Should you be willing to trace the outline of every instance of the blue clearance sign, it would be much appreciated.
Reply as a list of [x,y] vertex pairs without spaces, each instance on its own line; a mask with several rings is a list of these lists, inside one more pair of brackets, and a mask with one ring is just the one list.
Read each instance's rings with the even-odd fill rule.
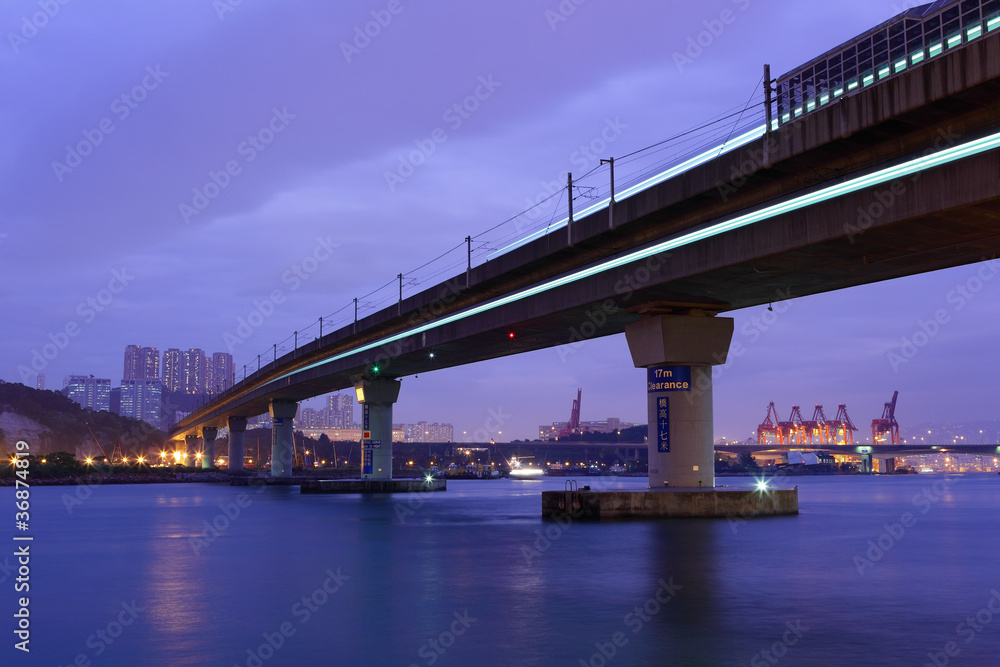
[[381,449],[382,445],[380,440],[370,440],[372,441],[367,441],[362,444],[362,474],[373,474],[373,462],[374,450]]
[[657,397],[657,415],[656,422],[657,426],[656,430],[657,434],[657,451],[662,452],[669,453],[670,449],[669,414],[669,401],[668,397]]
[[670,367],[647,367],[647,393],[653,393],[680,391],[691,391],[691,366],[672,366]]

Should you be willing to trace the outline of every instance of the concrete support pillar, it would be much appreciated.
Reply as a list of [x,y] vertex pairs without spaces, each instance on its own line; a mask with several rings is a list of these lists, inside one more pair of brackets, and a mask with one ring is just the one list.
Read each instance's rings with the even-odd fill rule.
[[861,463],[860,472],[865,473],[869,473],[873,472],[873,459],[872,454],[868,453],[869,454],[862,454],[861,459]]
[[648,449],[650,488],[714,488],[714,451],[712,366],[725,364],[734,329],[734,320],[706,315],[654,315],[626,326],[626,337],[635,367],[647,369],[647,410],[649,422]]
[[198,436],[196,435],[185,435],[185,456],[182,462],[184,466],[191,466],[196,459],[197,452]]
[[282,478],[291,478],[294,458],[293,425],[298,406],[296,402],[288,401],[272,400],[269,407],[272,425],[271,477]]
[[229,456],[228,471],[240,471],[244,470],[244,439],[247,422],[247,417],[228,417],[229,441]]
[[[358,380],[355,384],[358,402],[362,404],[362,408],[367,414],[367,423],[363,424],[363,429],[371,433],[370,441],[362,444],[362,479],[392,479],[392,406],[397,401],[401,383],[397,380],[379,378],[371,380],[365,379]],[[371,464],[367,465],[369,459]]]
[[201,462],[201,468],[206,469],[214,468],[215,463],[215,440],[217,436],[218,429],[215,427],[202,427],[202,434],[204,444]]

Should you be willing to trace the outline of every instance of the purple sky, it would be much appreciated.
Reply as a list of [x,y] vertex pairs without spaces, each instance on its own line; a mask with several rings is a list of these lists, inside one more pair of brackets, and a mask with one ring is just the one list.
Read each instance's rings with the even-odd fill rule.
[[[755,91],[765,61],[776,76],[901,11],[897,3],[848,0],[836,4],[749,0],[690,3],[643,0],[570,2],[544,1],[503,3],[343,2],[167,0],[62,4],[47,18],[36,1],[10,0],[0,8],[3,141],[0,145],[0,265],[5,325],[0,342],[0,377],[10,381],[67,325],[76,333],[44,368],[51,389],[73,372],[120,379],[126,344],[226,351],[225,336],[276,288],[286,299],[233,353],[239,367],[283,338],[525,208],[551,182],[582,168],[578,147],[599,136],[610,119],[623,127],[602,157],[619,156],[669,137],[741,104]],[[824,403],[829,417],[843,401],[863,430],[896,388],[901,392],[897,414],[902,423],[991,419],[996,415],[1000,281],[989,281],[961,308],[950,292],[976,275],[977,265],[791,302],[766,329],[752,323],[767,310],[735,312],[737,336],[747,351],[719,371],[715,394],[716,436],[747,438],[774,399],[784,419],[792,404]],[[588,342],[564,361],[554,349],[405,379],[394,420],[452,422],[458,435],[493,426],[502,414],[501,439],[533,437],[539,424],[568,418],[576,387],[583,387],[583,419],[644,420],[644,374],[633,369],[623,335]],[[893,368],[887,357],[941,308],[950,319],[908,362]],[[411,176],[388,187],[385,174],[439,127],[446,138]],[[288,271],[323,244],[337,246],[297,288]],[[679,67],[675,55],[712,26],[718,33],[695,59]],[[465,119],[445,112],[478,88],[485,99]],[[117,270],[127,283],[98,313],[86,301],[103,297]],[[386,23],[363,48],[344,48],[375,17]],[[226,184],[211,201],[197,202],[194,192],[212,181]],[[268,126],[276,132],[268,145],[243,143]],[[96,144],[77,164],[65,147]]]

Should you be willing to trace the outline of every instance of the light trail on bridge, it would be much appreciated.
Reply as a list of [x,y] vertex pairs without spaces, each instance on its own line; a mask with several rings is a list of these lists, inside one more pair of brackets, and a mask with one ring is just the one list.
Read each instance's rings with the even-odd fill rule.
[[[616,203],[629,197],[652,187],[756,140],[765,134],[765,124],[701,153],[639,183],[635,184],[616,194]],[[567,216],[560,221],[538,230],[488,255],[487,260],[493,259],[550,233],[566,227],[570,221]],[[581,219],[608,207],[610,203],[610,196],[580,211],[574,218]]]
[[[698,230],[681,234],[648,247],[630,252],[623,255],[471,308],[343,352],[281,375],[268,383],[269,384],[350,356],[371,350],[504,306],[655,255],[761,222],[778,216],[871,187],[1000,148],[1000,132],[917,158],[802,195],[796,196],[779,203],[768,205],[725,221],[715,223]],[[679,166],[650,179],[655,180]]]

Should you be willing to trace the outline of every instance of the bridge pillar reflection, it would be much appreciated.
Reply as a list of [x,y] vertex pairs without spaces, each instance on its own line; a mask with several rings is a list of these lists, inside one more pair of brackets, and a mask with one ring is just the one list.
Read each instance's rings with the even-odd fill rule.
[[228,417],[227,423],[229,431],[229,454],[228,471],[242,471],[244,468],[244,439],[247,422],[247,417]]
[[272,400],[269,407],[272,425],[271,477],[278,478],[291,478],[293,470],[294,456],[293,423],[298,407],[297,403],[292,401]]
[[215,463],[215,442],[218,430],[216,427],[202,427],[202,436],[204,441],[204,445],[202,454],[201,465],[202,469],[208,469],[213,467]]
[[[354,383],[358,401],[367,412],[367,424],[363,424],[364,429],[370,431],[370,441],[379,444],[377,448],[366,448],[364,444],[362,450],[362,479],[392,479],[392,406],[398,399],[401,383],[397,380],[382,378],[375,379],[359,379]],[[368,465],[367,457],[371,457]]]
[[712,366],[725,364],[734,329],[734,320],[715,316],[711,312],[696,311],[690,314],[656,314],[628,325],[625,332],[634,364],[638,368],[647,368],[647,390],[649,488],[714,488],[713,388]]

